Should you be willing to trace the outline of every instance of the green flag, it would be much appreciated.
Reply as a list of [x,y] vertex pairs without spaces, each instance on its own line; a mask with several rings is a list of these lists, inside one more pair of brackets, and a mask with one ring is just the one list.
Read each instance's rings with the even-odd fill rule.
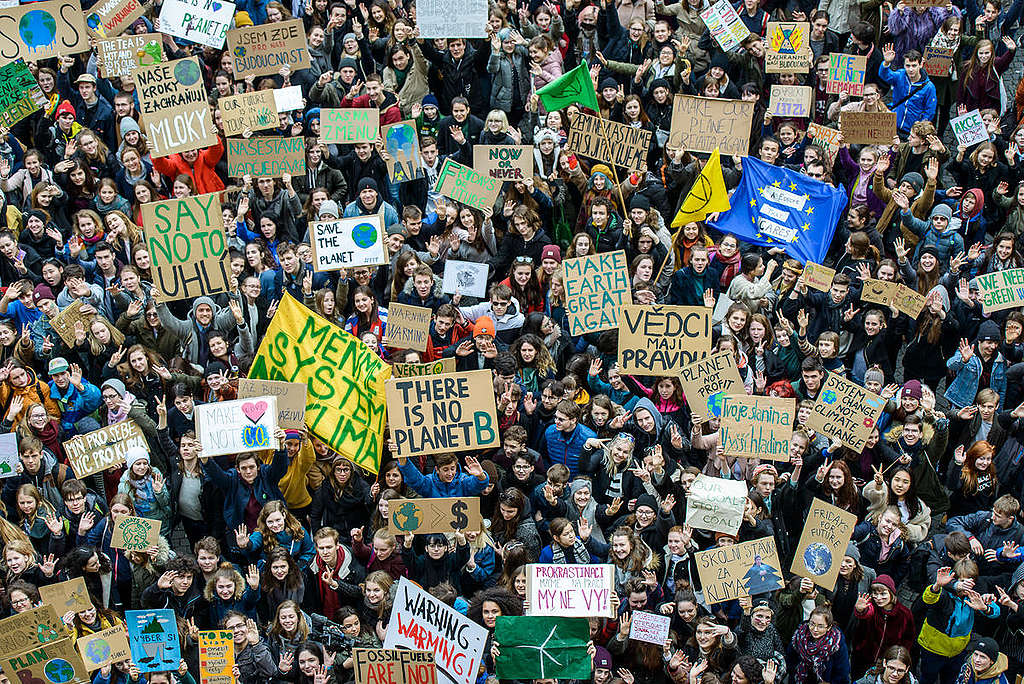
[[499,653],[495,663],[497,678],[502,679],[531,679],[544,678],[588,680],[591,676],[591,660],[587,650],[587,644],[590,638],[589,621],[584,618],[566,618],[539,616],[522,616],[518,617],[498,617],[495,625],[494,642],[498,645]]
[[537,94],[544,107],[549,111],[559,110],[568,105],[575,103],[587,108],[597,111],[599,106],[595,89],[586,63],[582,61],[579,66],[538,90]]

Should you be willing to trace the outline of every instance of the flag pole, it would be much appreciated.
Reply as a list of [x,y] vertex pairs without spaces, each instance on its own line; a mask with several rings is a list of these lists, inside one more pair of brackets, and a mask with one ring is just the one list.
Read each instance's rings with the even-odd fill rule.
[[[625,203],[617,173],[617,166],[613,161],[610,165],[612,172],[615,185],[620,200],[620,204],[623,211],[623,219],[624,225],[629,206]],[[597,113],[602,123],[602,135],[610,154],[612,149],[607,130],[607,121],[600,110],[600,104]],[[632,238],[631,230],[626,234]]]
[[677,241],[685,224],[682,224],[673,235],[668,252],[654,279],[652,284],[656,285],[662,274],[668,262],[674,253]]

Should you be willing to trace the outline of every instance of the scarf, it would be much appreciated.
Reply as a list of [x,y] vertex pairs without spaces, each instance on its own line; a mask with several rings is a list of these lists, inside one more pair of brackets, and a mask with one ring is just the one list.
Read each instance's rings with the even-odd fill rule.
[[[125,410],[119,404],[116,409],[108,409],[108,425],[122,422],[128,419],[130,410],[131,409]],[[131,405],[135,402],[136,398],[131,392],[126,391],[122,398],[126,400],[129,405]]]
[[49,419],[41,430],[37,430],[33,428],[33,431],[43,444],[48,449],[54,454],[61,463],[67,463],[67,458],[63,448],[63,443],[60,437],[58,425],[56,421]]
[[956,79],[956,66],[957,60],[955,54],[960,45],[960,36],[958,35],[956,39],[950,39],[947,34],[940,30],[935,35],[932,39],[930,45],[933,47],[953,50],[954,58],[951,63],[950,72],[947,76]]
[[727,288],[733,278],[739,273],[740,261],[740,252],[738,251],[731,257],[725,257],[720,253],[716,253],[715,260],[726,265],[720,278],[720,285]]
[[576,537],[572,549],[573,558],[569,559],[566,555],[565,548],[559,544],[554,542],[552,544],[552,564],[586,564],[590,562],[590,555],[580,538]]
[[319,592],[323,605],[325,615],[333,620],[341,604],[337,593],[323,579],[324,571],[329,572],[331,578],[341,582],[339,573],[345,562],[345,549],[339,546],[334,569],[329,569],[318,553],[314,558],[313,565]]
[[137,480],[129,476],[126,480],[132,488],[132,496],[137,516],[144,517],[154,509],[155,503],[155,494],[153,490],[152,479],[151,474]]
[[814,639],[811,635],[806,622],[798,627],[793,639],[793,644],[798,654],[800,659],[794,674],[794,679],[797,684],[806,684],[812,681],[812,677],[816,677],[820,681],[826,681],[825,670],[828,661],[838,650],[841,644],[841,633],[833,626],[821,639]]

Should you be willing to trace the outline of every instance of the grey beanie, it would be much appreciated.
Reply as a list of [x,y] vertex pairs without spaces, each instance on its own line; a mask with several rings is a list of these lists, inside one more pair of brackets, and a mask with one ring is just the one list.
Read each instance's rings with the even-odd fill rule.
[[338,204],[334,201],[329,199],[322,202],[318,211],[318,218],[322,218],[325,216],[331,216],[335,218],[340,218],[341,215]]
[[913,186],[916,192],[920,192],[924,186],[924,178],[920,173],[914,172],[909,172],[902,177],[901,182],[905,182]]
[[885,377],[884,373],[879,367],[870,367],[865,373],[864,378],[865,384],[871,381],[874,381],[884,385]]
[[851,541],[848,544],[848,546],[844,556],[852,557],[859,565],[861,561],[861,555],[857,546]]
[[119,396],[124,397],[127,391],[124,382],[117,378],[111,378],[102,383],[101,387],[101,391],[109,387],[115,391]]
[[576,479],[571,483],[569,488],[572,496],[573,496],[578,492],[584,489],[590,490],[592,493],[593,489],[591,482],[586,479]]
[[933,207],[928,218],[933,218],[937,216],[945,217],[948,220],[952,218],[952,209],[946,204],[939,203]]

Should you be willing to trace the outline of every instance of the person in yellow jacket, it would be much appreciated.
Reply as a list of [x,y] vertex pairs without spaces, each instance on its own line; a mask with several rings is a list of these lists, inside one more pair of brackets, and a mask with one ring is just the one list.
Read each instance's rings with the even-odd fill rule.
[[[307,474],[313,466],[315,459],[315,453],[310,442],[302,430],[286,429],[284,446],[289,460],[289,465],[286,473],[279,482],[279,487],[288,508],[299,520],[305,520],[308,509],[312,501],[312,497],[307,487]],[[262,452],[263,463],[269,464],[273,456],[273,451]]]

